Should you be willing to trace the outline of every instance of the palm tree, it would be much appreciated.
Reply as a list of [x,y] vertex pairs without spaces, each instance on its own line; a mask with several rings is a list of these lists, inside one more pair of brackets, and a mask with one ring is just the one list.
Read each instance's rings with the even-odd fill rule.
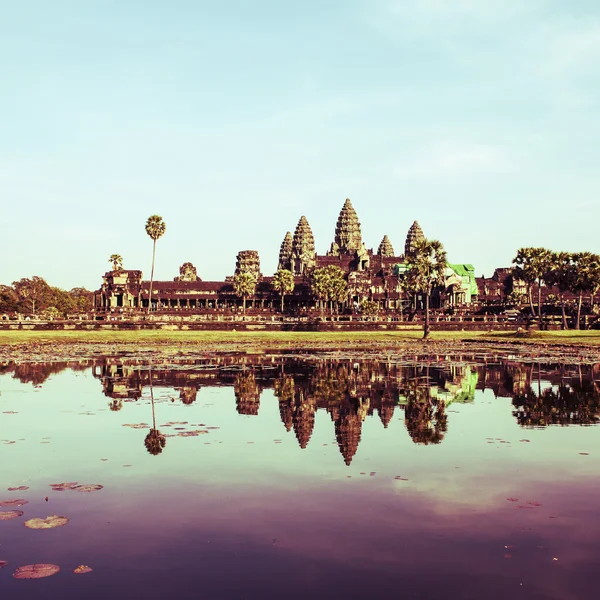
[[123,258],[118,254],[112,254],[108,260],[109,263],[112,263],[113,267],[113,271],[118,271],[122,270],[123,266]]
[[155,261],[155,257],[156,241],[165,234],[166,226],[161,216],[157,215],[152,215],[147,220],[145,228],[146,232],[153,241],[153,248],[152,261],[151,274],[148,298],[148,304],[147,313],[150,313],[151,303],[151,299],[153,282]]
[[582,252],[573,255],[574,271],[574,278],[572,290],[578,293],[578,301],[577,316],[575,326],[576,329],[580,329],[580,324],[583,294],[588,292],[592,297],[600,286],[600,256],[589,252]]
[[533,284],[537,283],[538,291],[538,316],[540,327],[543,325],[542,316],[541,287],[545,280],[545,277],[550,271],[552,252],[546,249],[539,247],[533,248],[520,248],[513,262],[516,266],[514,276],[527,284],[532,312],[532,316],[536,316],[533,310],[533,305],[531,289]]
[[324,302],[329,302],[330,311],[333,312],[333,302],[341,303],[347,299],[348,289],[348,285],[345,279],[342,269],[336,265],[329,265],[316,270],[312,273],[311,280],[311,290],[314,296],[320,301],[322,306]]
[[281,311],[283,314],[284,308],[284,298],[286,294],[291,294],[294,290],[294,278],[292,272],[287,269],[279,268],[274,276],[272,284],[275,291],[281,295]]
[[233,285],[235,294],[243,299],[243,313],[246,314],[246,299],[250,296],[254,295],[255,291],[256,291],[257,281],[253,274],[249,272],[240,272],[234,276]]
[[565,252],[555,252],[551,254],[550,264],[550,268],[544,277],[547,284],[558,287],[559,291],[559,298],[561,303],[562,325],[562,329],[568,329],[568,325],[566,317],[564,295],[565,292],[572,290],[575,282],[575,271],[573,261],[573,254]]
[[430,316],[429,311],[430,297],[434,288],[444,285],[447,263],[446,253],[441,243],[437,240],[428,240],[424,238],[415,242],[406,273],[406,278],[411,288],[425,296],[425,309],[424,340],[430,336]]

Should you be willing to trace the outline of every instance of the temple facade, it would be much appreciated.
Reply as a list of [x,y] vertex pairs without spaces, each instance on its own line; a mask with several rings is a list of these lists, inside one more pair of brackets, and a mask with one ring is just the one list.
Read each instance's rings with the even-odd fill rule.
[[[403,254],[397,254],[388,235],[384,235],[376,251],[368,249],[363,239],[360,221],[350,199],[346,199],[337,219],[333,240],[326,254],[317,254],[313,232],[306,217],[302,215],[294,230],[286,233],[280,246],[278,268],[290,270],[294,278],[294,291],[285,298],[286,312],[310,311],[316,306],[310,285],[311,274],[316,270],[333,265],[341,269],[348,284],[348,298],[343,304],[346,310],[354,310],[365,300],[376,303],[381,311],[398,311],[422,308],[423,300],[420,295],[410,296],[404,288],[403,281],[415,244],[425,236],[417,220],[411,225],[406,235]],[[235,294],[234,277],[243,272],[251,273],[257,283],[255,293],[248,300],[249,309],[276,311],[280,305],[280,297],[273,287],[273,278],[261,274],[259,254],[254,250],[244,250],[238,253],[234,273],[223,281],[202,281],[192,263],[184,263],[173,281],[153,281],[151,302],[149,298],[150,281],[142,279],[141,270],[113,270],[105,274],[101,288],[95,294],[95,309],[102,311],[124,311],[148,309],[149,303],[152,311],[186,311],[237,310],[243,301]],[[449,264],[446,273],[445,284],[435,291],[431,299],[432,307],[469,305],[479,297],[473,266],[469,264]]]

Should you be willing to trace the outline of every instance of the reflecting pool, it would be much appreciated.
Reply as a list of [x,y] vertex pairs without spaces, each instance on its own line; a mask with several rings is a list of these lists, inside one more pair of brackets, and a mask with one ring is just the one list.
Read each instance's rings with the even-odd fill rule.
[[[193,598],[335,598],[588,599],[596,597],[596,576],[600,546],[600,428],[600,365],[525,364],[502,359],[480,362],[440,356],[412,363],[314,359],[298,356],[233,355],[193,360],[112,357],[78,361],[0,365],[0,589],[4,598],[162,598],[176,595]],[[12,577],[18,567],[35,564],[56,564],[61,571],[46,578],[24,581]],[[68,524],[48,529],[29,529],[30,519],[65,516]],[[73,573],[78,566],[90,566],[90,573]]]

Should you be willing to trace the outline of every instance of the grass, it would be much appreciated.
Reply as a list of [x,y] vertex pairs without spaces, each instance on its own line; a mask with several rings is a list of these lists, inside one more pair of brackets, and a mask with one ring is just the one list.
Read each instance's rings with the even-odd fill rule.
[[[210,345],[229,344],[252,345],[273,347],[291,345],[298,347],[317,345],[346,346],[354,344],[363,346],[370,344],[377,345],[396,344],[422,340],[421,330],[396,331],[326,332],[256,332],[168,330],[139,330],[135,331],[121,330],[73,331],[0,330],[0,346],[42,343],[65,344],[139,344],[144,345],[161,344],[205,344]],[[445,332],[432,332],[431,339],[435,341],[509,341],[522,343],[561,344],[575,346],[600,346],[600,331],[562,331],[534,332],[526,336],[517,336],[516,332],[457,331]]]

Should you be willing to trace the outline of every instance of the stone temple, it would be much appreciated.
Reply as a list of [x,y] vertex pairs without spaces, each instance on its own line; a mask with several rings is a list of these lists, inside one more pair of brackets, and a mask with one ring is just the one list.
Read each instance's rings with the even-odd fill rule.
[[[382,311],[395,312],[411,306],[419,308],[420,297],[410,297],[402,288],[402,278],[416,242],[425,237],[417,220],[409,228],[404,241],[404,254],[396,254],[389,236],[384,235],[376,251],[368,249],[363,239],[360,221],[350,199],[346,199],[338,216],[333,240],[327,253],[317,254],[313,232],[306,217],[301,215],[293,234],[289,231],[285,234],[279,250],[278,268],[292,271],[294,278],[294,292],[285,298],[286,312],[297,314],[315,309],[315,301],[310,288],[311,272],[334,264],[342,270],[348,283],[348,298],[345,306],[350,310],[364,300],[375,302]],[[250,272],[257,282],[255,294],[248,299],[248,306],[253,310],[278,311],[281,305],[280,297],[273,287],[273,277],[262,275],[259,254],[254,250],[243,250],[238,253],[233,275],[222,281],[203,281],[197,274],[196,268],[190,261],[183,264],[173,281],[154,281],[152,288],[152,311],[181,311],[194,312],[238,310],[243,300],[234,293],[233,277],[242,272]],[[96,310],[132,312],[148,308],[149,280],[143,280],[141,270],[120,270],[107,271],[100,290],[95,293]],[[478,291],[473,266],[469,264],[448,264],[445,283],[432,297],[432,307],[468,305],[477,298]]]

